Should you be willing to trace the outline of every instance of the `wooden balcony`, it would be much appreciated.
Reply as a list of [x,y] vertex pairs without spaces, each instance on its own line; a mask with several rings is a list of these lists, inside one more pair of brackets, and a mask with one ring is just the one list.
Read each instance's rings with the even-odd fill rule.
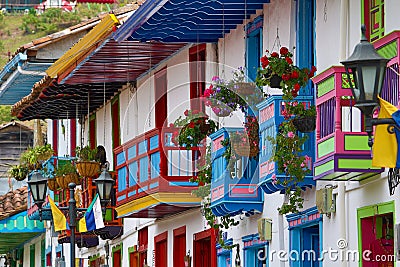
[[[372,167],[371,151],[367,144],[368,140],[367,134],[363,132],[364,126],[364,122],[360,111],[354,107],[354,103],[348,79],[342,66],[333,66],[312,79],[317,86],[317,100],[316,98],[318,116],[317,119],[317,155],[315,166],[315,178],[323,180],[354,180],[359,181],[377,174],[383,171],[383,169]],[[380,55],[389,59],[388,66],[381,95],[381,97],[395,106],[399,106],[400,94],[399,72],[400,54],[400,31],[395,31],[372,43]]]
[[383,171],[381,168],[376,168],[372,167],[372,160],[367,134],[363,132],[364,124],[360,110],[354,107],[354,102],[349,82],[345,73],[344,67],[338,67],[334,66],[315,77],[313,80],[317,87],[317,96],[316,100],[317,110],[317,126],[316,139],[317,144],[316,159],[314,167],[314,171],[315,179],[326,180],[351,180],[360,181]]
[[190,149],[189,150],[174,145],[171,140],[173,132],[178,129],[172,128],[158,128],[149,131],[137,137],[122,145],[114,150],[117,175],[118,176],[117,183],[116,208],[119,217],[154,218],[158,218],[194,207],[200,206],[201,199],[192,195],[192,190],[197,189],[197,183],[190,182],[189,179],[195,175],[196,161],[200,154],[200,148]]
[[211,208],[214,214],[218,216],[230,215],[231,216],[243,213],[250,216],[256,212],[262,212],[263,208],[263,195],[258,185],[258,158],[252,159],[244,156],[233,164],[233,169],[228,167],[228,160],[223,155],[226,149],[220,142],[229,137],[229,132],[243,131],[243,128],[222,128],[210,136],[212,140],[212,171],[211,194]]
[[[275,138],[279,126],[284,120],[282,113],[284,109],[284,101],[282,100],[282,96],[271,96],[257,106],[259,109],[260,137],[259,175],[260,179],[259,184],[266,194],[271,194],[285,189],[282,183],[287,178],[285,174],[278,171],[277,163],[271,160],[274,147],[268,139],[269,136]],[[312,166],[315,155],[314,149],[315,145],[315,132],[310,133],[297,133],[301,136],[307,136],[307,140],[303,146],[303,152],[301,155],[307,155],[311,159],[307,162],[309,169],[312,170]],[[316,185],[311,171],[310,174],[305,177],[303,181],[297,184],[304,189]],[[300,103],[304,103],[307,107],[313,104],[313,96],[299,96],[295,99]]]

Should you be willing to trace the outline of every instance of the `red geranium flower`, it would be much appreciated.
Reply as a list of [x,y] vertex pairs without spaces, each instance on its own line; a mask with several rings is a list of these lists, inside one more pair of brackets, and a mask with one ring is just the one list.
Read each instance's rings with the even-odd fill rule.
[[273,52],[272,54],[271,52],[271,57],[279,57],[279,54],[277,52]]
[[294,86],[294,90],[299,91],[301,87],[297,82]]
[[185,116],[188,116],[189,111],[187,110],[185,110],[184,113]]
[[260,62],[261,60],[262,68],[266,68],[268,66],[269,62],[268,58],[266,57],[268,56],[263,56],[262,58],[261,56]]
[[285,59],[287,63],[291,65],[292,63],[293,65],[293,62],[291,58],[290,57],[286,57]]
[[191,121],[188,126],[190,128],[194,128],[195,127],[195,123],[192,121]]
[[293,71],[291,74],[291,78],[294,79],[300,78],[299,77],[299,73],[297,71]]
[[290,79],[290,75],[286,74],[284,74],[283,73],[282,78],[284,81],[288,81]]
[[286,55],[290,52],[289,51],[287,47],[284,47],[280,48],[280,54],[282,55]]

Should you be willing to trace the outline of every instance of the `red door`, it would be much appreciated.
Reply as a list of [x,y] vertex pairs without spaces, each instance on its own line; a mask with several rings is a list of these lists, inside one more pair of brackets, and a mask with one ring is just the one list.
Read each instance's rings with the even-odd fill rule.
[[129,254],[129,266],[132,267],[138,267],[138,256],[139,258],[138,252],[133,252]]
[[154,109],[155,115],[155,127],[158,128],[167,126],[167,71],[168,70],[164,69],[155,74],[155,111]]
[[215,230],[210,229],[194,234],[194,267],[217,267],[216,258],[216,244],[215,240],[216,240]]
[[120,249],[116,251],[113,254],[113,267],[121,267],[121,251]]
[[383,215],[361,218],[362,246],[362,251],[369,251],[372,252],[366,256],[368,257],[363,257],[362,262],[362,267],[394,267],[394,253],[393,220],[393,213]]
[[164,233],[158,235],[154,237],[155,245],[155,267],[167,267],[168,263],[167,262],[168,253],[167,252],[167,240],[168,232],[164,232]]
[[185,267],[184,260],[185,255],[186,257],[186,227],[184,226],[173,230],[174,235],[173,246],[173,266],[176,267]]

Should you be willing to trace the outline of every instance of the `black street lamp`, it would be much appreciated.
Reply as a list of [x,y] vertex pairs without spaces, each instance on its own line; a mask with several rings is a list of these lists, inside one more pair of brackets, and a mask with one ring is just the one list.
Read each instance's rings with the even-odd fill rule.
[[[71,261],[70,266],[75,267],[75,241],[76,217],[77,211],[86,211],[86,208],[77,208],[76,205],[75,194],[75,190],[76,184],[71,182],[68,186],[70,191],[70,198],[68,203],[68,207],[59,207],[60,210],[68,210],[70,220],[69,221],[69,227],[71,232],[70,241],[71,242],[70,249]],[[27,182],[31,192],[34,202],[38,206],[40,219],[41,221],[41,214],[43,210],[48,211],[52,209],[42,208],[44,202],[47,194],[47,179],[37,170],[33,172],[30,180]],[[114,181],[110,176],[107,171],[103,171],[100,178],[93,180],[98,188],[101,202],[106,204],[109,202],[111,193],[112,185],[110,186],[110,182],[108,178],[108,175],[114,184]],[[111,188],[108,194],[105,189],[108,189]],[[101,194],[99,188],[102,190],[103,194]]]
[[[379,106],[378,96],[379,96],[381,92],[386,71],[386,67],[389,60],[380,56],[376,51],[371,43],[366,38],[366,29],[364,24],[361,28],[362,35],[360,43],[357,44],[351,56],[347,59],[341,62],[345,67],[347,75],[356,104],[355,107],[359,108],[365,117],[365,129],[369,137],[368,144],[371,148],[373,144],[372,135],[373,125],[384,124],[389,124],[388,128],[388,132],[393,133],[394,122],[393,119],[377,119],[372,117],[375,108]],[[351,74],[352,74],[354,80],[354,84],[352,83]]]
[[94,180],[94,184],[95,183],[97,188],[97,192],[99,193],[101,203],[103,207],[106,207],[111,198],[111,193],[115,182],[114,180],[106,169],[103,169],[103,170],[98,178]]

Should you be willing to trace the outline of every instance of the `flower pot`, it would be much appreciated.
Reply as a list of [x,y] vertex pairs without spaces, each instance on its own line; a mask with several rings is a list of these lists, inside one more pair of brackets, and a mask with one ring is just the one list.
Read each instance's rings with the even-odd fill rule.
[[56,191],[59,187],[58,182],[57,184],[57,179],[55,178],[50,178],[49,180],[48,178],[47,185],[49,189],[49,190],[54,191]]
[[17,175],[13,176],[14,179],[18,181],[23,181],[26,177],[26,175],[20,174],[21,175]]
[[276,74],[273,74],[270,79],[270,87],[273,88],[277,88],[281,89],[282,88],[280,82],[281,84],[282,78],[282,77]]
[[75,183],[76,185],[80,185],[82,182],[82,178],[81,180],[77,173],[71,173],[73,174],[68,174],[64,175],[64,181],[67,185],[67,189],[68,188],[68,184],[71,183]]
[[231,114],[231,110],[227,109],[217,109],[219,110],[212,109],[215,114],[219,117],[226,117],[230,115]]
[[259,151],[259,147],[254,145],[251,145],[247,142],[231,142],[232,148],[235,153],[240,156],[249,157],[255,157],[258,155]]
[[68,182],[65,178],[64,176],[56,176],[56,181],[60,188],[63,189],[67,189],[68,187]]
[[316,116],[306,116],[304,117],[295,117],[293,120],[293,125],[296,127],[298,131],[305,133],[312,132],[315,130],[316,126]]
[[242,96],[246,96],[253,95],[255,92],[255,85],[254,83],[242,82],[237,82],[235,85],[235,91],[238,95]]
[[82,161],[76,163],[77,170],[80,176],[87,177],[92,177],[98,175],[98,174],[100,171],[100,163],[92,161]]

